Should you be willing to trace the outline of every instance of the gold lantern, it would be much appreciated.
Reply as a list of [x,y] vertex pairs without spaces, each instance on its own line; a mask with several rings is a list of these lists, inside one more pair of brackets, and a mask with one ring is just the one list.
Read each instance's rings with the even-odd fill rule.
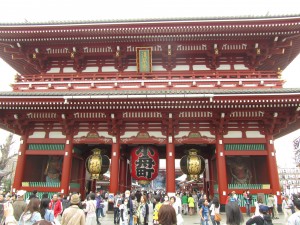
[[180,161],[180,165],[181,171],[185,174],[187,174],[187,180],[199,180],[199,176],[204,172],[205,168],[205,161],[203,157],[199,155],[197,155],[197,150],[195,149],[191,149],[187,152],[189,152],[189,154],[182,157]]
[[104,173],[108,171],[109,165],[109,159],[106,155],[102,155],[101,157],[101,149],[96,148],[92,150],[93,152],[93,154],[87,158],[86,163],[86,167],[88,171],[91,175],[91,179],[96,179],[98,180],[102,178]]

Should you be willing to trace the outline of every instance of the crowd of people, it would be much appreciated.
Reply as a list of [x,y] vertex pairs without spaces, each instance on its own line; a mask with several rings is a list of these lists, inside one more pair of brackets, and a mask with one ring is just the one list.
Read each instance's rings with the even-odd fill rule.
[[[128,190],[123,193],[118,193],[110,200],[107,193],[100,191],[96,193],[91,192],[87,194],[86,199],[82,201],[80,194],[74,193],[64,197],[60,193],[54,194],[50,199],[46,193],[39,199],[36,190],[25,200],[25,191],[20,190],[14,195],[0,193],[0,216],[1,224],[10,225],[16,224],[21,225],[46,225],[50,224],[63,225],[94,225],[101,224],[101,218],[106,216],[109,201],[113,207],[113,219],[115,225],[146,225],[150,224],[169,225],[182,225],[184,222],[184,215],[190,216],[198,214],[201,225],[220,225],[221,218],[220,213],[220,203],[217,196],[209,198],[203,191],[193,192],[178,192],[173,195],[168,195],[162,191],[155,192],[137,191],[132,192]],[[273,224],[272,220],[278,218],[277,203],[277,197],[271,194],[267,197],[267,202],[263,203],[263,199],[259,198],[254,202],[255,208],[255,212],[251,216],[251,205],[253,200],[249,190],[247,190],[239,197],[234,191],[228,195],[225,208],[227,225],[242,225],[245,219],[241,211],[241,205],[245,206],[247,219],[246,225],[250,225],[254,224],[259,225]],[[282,200],[282,209],[286,219],[286,224],[291,225],[300,225],[300,196],[295,195],[291,198],[284,196]]]

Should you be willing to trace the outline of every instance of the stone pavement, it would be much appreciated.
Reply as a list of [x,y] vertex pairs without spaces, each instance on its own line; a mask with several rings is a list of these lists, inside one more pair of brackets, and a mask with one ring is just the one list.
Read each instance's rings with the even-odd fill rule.
[[[186,215],[183,216],[184,221],[184,225],[189,225],[200,224],[200,216],[195,214],[195,215],[192,216]],[[114,225],[113,220],[113,214],[108,213],[104,218],[100,218],[101,225]],[[285,225],[285,221],[284,216],[283,214],[279,213],[279,219],[274,219],[273,222],[274,225]],[[226,223],[225,213],[221,213],[222,218],[221,225],[225,225]],[[244,223],[242,224],[246,224],[246,222],[249,218],[244,213]],[[153,225],[152,222],[147,225]],[[212,223],[210,222],[209,224],[211,225]]]

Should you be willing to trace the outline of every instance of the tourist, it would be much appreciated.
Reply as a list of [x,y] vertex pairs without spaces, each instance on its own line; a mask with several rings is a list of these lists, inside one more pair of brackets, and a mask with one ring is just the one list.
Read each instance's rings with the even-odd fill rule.
[[17,221],[19,221],[21,215],[24,211],[27,205],[24,200],[24,196],[26,192],[27,191],[21,190],[20,189],[17,193],[17,198],[15,202],[13,204],[14,216]]
[[62,203],[61,202],[58,197],[58,194],[53,194],[52,199],[49,204],[49,208],[54,211],[54,217],[56,221],[60,222],[61,220],[61,215],[63,211]]
[[268,224],[272,224],[272,221],[270,215],[268,215],[269,209],[269,207],[265,205],[259,205],[259,211],[260,215],[256,216],[254,216],[247,221],[246,224],[246,225],[250,225],[254,224],[259,225],[264,225],[265,221]]
[[19,221],[19,225],[31,225],[38,221],[42,220],[41,214],[40,214],[39,210],[40,200],[37,198],[31,198],[25,210],[20,217]]
[[272,215],[272,219],[274,219],[274,209],[273,211],[274,207],[274,203],[275,205],[274,200],[275,202],[273,195],[274,194],[269,194],[268,196],[267,205],[269,208],[269,215]]
[[226,224],[229,225],[239,225],[243,223],[244,219],[237,201],[229,201],[225,207],[226,215]]
[[259,206],[263,204],[263,201],[261,197],[258,197],[258,199],[255,203],[254,201],[255,209],[254,217],[255,216],[256,216],[260,215],[259,210]]
[[100,224],[99,220],[99,216],[100,218],[105,216],[103,211],[104,207],[104,202],[102,201],[104,201],[102,197],[101,196],[100,192],[97,193],[96,202],[96,220],[97,224]]
[[127,225],[129,224],[129,220],[130,214],[129,216],[128,209],[129,199],[125,197],[124,201],[123,202],[119,208],[120,210],[120,225]]
[[156,197],[156,202],[153,212],[153,224],[159,224],[159,220],[158,215],[160,208],[162,205],[162,198],[161,200],[160,195],[159,195],[154,196]]
[[118,224],[119,223],[120,215],[119,207],[122,203],[122,198],[120,194],[121,193],[117,193],[117,194],[114,198],[114,224]]
[[190,216],[193,215],[194,211],[195,204],[194,199],[192,196],[192,194],[189,194],[188,201],[189,210],[189,214]]
[[138,224],[141,225],[148,225],[149,208],[148,204],[147,203],[147,197],[144,195],[141,196],[141,197],[139,206],[137,210]]
[[209,223],[208,224],[209,218],[209,209],[208,204],[209,206],[208,200],[205,200],[203,203],[201,208],[199,212],[201,219],[201,224],[204,225],[208,225]]
[[176,213],[177,223],[177,225],[181,225],[183,223],[183,219],[181,213],[181,209],[177,201],[176,202],[176,198],[177,197],[174,196],[170,197],[170,206],[171,204],[174,209]]
[[181,198],[183,210],[183,214],[186,215],[187,215],[188,211],[188,198],[186,193],[184,191],[182,198]]
[[96,207],[95,193],[91,193],[89,194],[89,198],[86,202],[86,206],[84,210],[85,213],[86,211],[86,225],[95,225],[97,224]]
[[125,198],[126,198],[128,202],[127,206],[127,210],[129,215],[129,225],[133,225],[133,216],[135,212],[134,210],[135,208],[134,204],[134,200],[131,198],[131,194],[129,190],[126,190],[125,193]]
[[171,205],[162,205],[159,210],[158,214],[159,222],[160,225],[176,225],[177,223],[176,213],[174,209]]
[[300,201],[299,199],[295,199],[294,202],[295,209],[295,213],[292,214],[288,219],[287,225],[299,225],[300,223]]
[[292,215],[292,209],[291,209],[293,206],[293,202],[288,198],[290,197],[287,196],[283,197],[282,206],[282,207],[285,218],[285,222],[287,222],[288,218]]
[[31,195],[29,196],[29,200],[33,198],[38,198],[37,193],[38,191],[37,190],[33,190]]
[[220,221],[215,221],[215,216],[216,214],[220,214],[220,205],[218,197],[214,197],[212,201],[212,203],[209,210],[210,210],[211,214],[211,220],[213,225],[220,225]]
[[4,195],[2,192],[0,195],[0,222],[3,221],[4,213],[4,206],[5,200]]
[[50,222],[54,222],[54,214],[53,210],[50,210],[49,208],[50,200],[49,198],[45,198],[41,200],[40,209],[41,217],[45,220]]
[[64,225],[85,225],[85,214],[83,210],[79,208],[80,198],[78,194],[73,194],[71,197],[70,203],[70,207],[67,208],[64,212],[62,216],[62,219],[61,224]]
[[14,216],[14,211],[13,207],[11,203],[8,202],[4,204],[4,217],[5,219],[3,223],[0,224],[11,225],[16,225],[19,223],[16,220]]
[[273,207],[274,215],[274,219],[279,219],[278,214],[278,208],[277,210],[278,204],[278,199],[276,194],[273,195],[274,199],[274,209]]
[[250,194],[250,191],[248,190],[243,192],[243,197],[245,205],[247,217],[248,215],[250,218],[251,210],[251,204],[252,198]]

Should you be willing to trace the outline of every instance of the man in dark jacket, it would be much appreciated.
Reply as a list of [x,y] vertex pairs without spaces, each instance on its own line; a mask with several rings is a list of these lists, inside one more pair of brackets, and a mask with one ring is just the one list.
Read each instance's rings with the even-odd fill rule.
[[259,209],[260,215],[256,216],[253,217],[249,219],[246,223],[246,225],[250,225],[254,224],[259,225],[264,225],[264,221],[268,222],[266,223],[270,225],[272,225],[273,224],[270,215],[267,214],[269,209],[269,207],[265,205],[259,205]]

